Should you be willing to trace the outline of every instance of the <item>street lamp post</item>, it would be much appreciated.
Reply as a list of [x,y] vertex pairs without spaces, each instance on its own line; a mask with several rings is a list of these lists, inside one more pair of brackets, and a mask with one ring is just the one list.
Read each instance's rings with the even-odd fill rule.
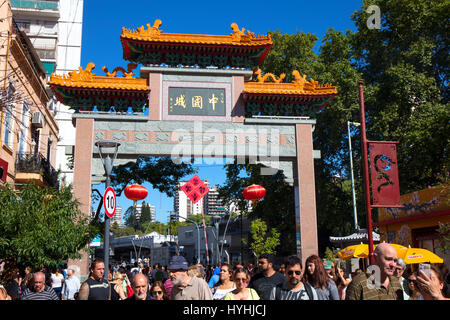
[[[118,150],[120,143],[113,140],[102,140],[95,142],[95,146],[97,146],[99,155],[104,167],[105,172],[106,176],[105,186],[106,188],[110,187],[111,182],[110,177],[115,159],[116,159]],[[105,279],[108,279],[109,265],[109,247],[110,219],[105,213],[104,243],[104,249]],[[114,149],[114,152],[106,152],[105,149]],[[110,154],[114,154],[111,159]]]
[[[221,245],[220,256],[222,259],[223,253],[223,249],[225,241],[225,238],[227,230],[231,216],[231,212],[228,212],[228,217],[227,224],[226,224],[223,236],[223,239]],[[229,258],[228,256],[228,260],[229,262]]]
[[215,250],[216,252],[215,257],[216,255],[216,264],[218,265],[221,259],[221,252],[219,248],[219,225],[221,218],[220,216],[212,216],[211,218],[214,224],[214,226],[216,230],[216,234],[215,235],[213,231],[213,235],[215,236],[216,242]]
[[348,135],[349,145],[349,149],[350,163],[351,171],[350,169],[351,175],[352,190],[353,206],[354,216],[355,230],[359,230],[359,228],[357,218],[356,196],[355,193],[355,184],[353,170],[352,150],[351,139],[350,129],[350,125],[359,126],[360,126],[360,123],[355,122],[347,121]]
[[198,224],[194,221],[189,219],[182,216],[178,216],[178,218],[180,218],[185,219],[185,220],[194,224],[196,224],[195,225],[197,229],[197,264],[201,263],[200,262],[200,233]]

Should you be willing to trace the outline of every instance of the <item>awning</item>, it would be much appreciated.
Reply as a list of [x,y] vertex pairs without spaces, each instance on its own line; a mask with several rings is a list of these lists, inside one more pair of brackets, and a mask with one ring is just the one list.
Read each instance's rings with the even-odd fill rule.
[[[350,235],[342,237],[336,237],[330,236],[329,238],[330,242],[335,243],[339,243],[357,241],[361,242],[368,241],[368,236],[367,229],[361,229],[356,232]],[[373,241],[380,241],[380,235],[374,232],[372,232]]]

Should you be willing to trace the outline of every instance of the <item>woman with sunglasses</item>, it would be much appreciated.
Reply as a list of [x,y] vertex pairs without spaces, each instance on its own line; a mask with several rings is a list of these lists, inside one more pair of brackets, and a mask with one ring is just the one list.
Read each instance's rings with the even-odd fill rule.
[[416,272],[412,273],[407,277],[409,290],[410,296],[409,295],[409,300],[420,300],[421,298],[421,294],[417,286],[416,282],[417,278],[416,277]]
[[169,300],[169,299],[164,286],[162,282],[160,281],[155,281],[152,286],[150,290],[151,297],[155,300]]
[[235,270],[233,274],[233,280],[235,284],[236,288],[232,291],[228,292],[225,296],[224,300],[260,300],[259,296],[255,290],[251,288],[247,288],[247,284],[249,283],[250,279],[249,273],[246,269],[241,267]]
[[226,263],[222,263],[219,274],[219,280],[217,284],[212,288],[213,300],[223,300],[226,294],[229,292],[233,291],[236,287],[233,281],[232,280],[232,266]]
[[309,284],[316,290],[319,300],[340,300],[338,290],[336,285],[334,281],[330,278],[325,269],[322,259],[316,255],[310,255],[306,260],[305,264],[306,268],[302,281]]

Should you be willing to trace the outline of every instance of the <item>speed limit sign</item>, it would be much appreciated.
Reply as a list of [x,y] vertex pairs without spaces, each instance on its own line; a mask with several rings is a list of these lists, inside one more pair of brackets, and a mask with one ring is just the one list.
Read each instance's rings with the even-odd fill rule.
[[106,215],[110,218],[114,216],[116,209],[116,196],[114,191],[112,187],[108,187],[105,191],[103,199],[103,204]]

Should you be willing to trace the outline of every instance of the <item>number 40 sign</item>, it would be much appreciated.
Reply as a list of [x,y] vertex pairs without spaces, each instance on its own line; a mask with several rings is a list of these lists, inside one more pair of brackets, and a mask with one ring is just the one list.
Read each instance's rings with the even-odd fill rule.
[[105,191],[103,199],[103,203],[105,212],[108,217],[111,218],[114,216],[116,209],[116,196],[114,191],[112,187],[108,187]]

